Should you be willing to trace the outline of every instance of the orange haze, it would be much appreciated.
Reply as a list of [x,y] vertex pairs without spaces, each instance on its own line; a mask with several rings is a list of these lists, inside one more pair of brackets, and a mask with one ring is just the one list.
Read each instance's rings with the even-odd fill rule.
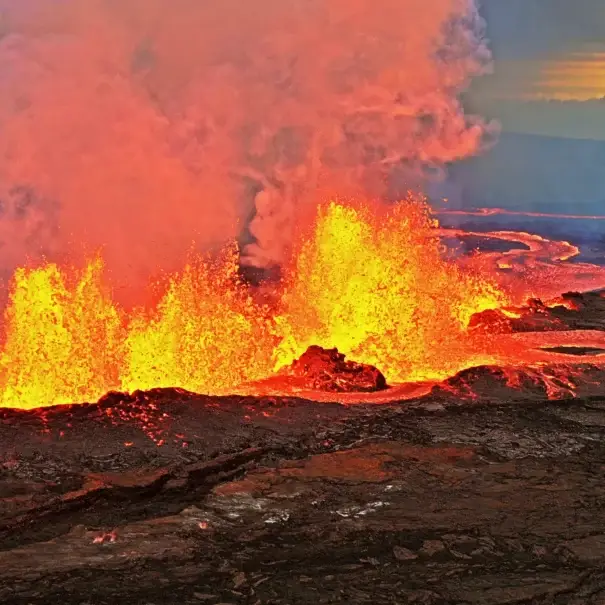
[[293,230],[302,208],[329,193],[382,195],[392,174],[418,173],[479,151],[486,126],[478,119],[465,116],[457,97],[473,76],[484,72],[489,63],[474,2],[465,0],[0,0],[0,197],[2,201],[0,267],[4,272],[39,256],[78,263],[101,248],[112,283],[138,291],[154,273],[179,269],[194,245],[197,250],[217,250],[238,236],[244,244],[244,263],[264,267],[280,264],[287,256]]

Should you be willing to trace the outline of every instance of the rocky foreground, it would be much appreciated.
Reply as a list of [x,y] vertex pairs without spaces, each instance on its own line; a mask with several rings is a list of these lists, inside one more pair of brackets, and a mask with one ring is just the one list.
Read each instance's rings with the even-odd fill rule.
[[[43,413],[0,410],[0,603],[21,604],[274,604],[509,604],[600,605],[605,602],[605,393],[549,402],[542,391],[516,391],[488,388],[502,382],[495,371],[480,368],[420,399],[388,405],[345,406],[285,398],[208,398],[174,390],[108,396],[96,405],[52,407]],[[460,383],[483,386],[473,397],[456,390]]]

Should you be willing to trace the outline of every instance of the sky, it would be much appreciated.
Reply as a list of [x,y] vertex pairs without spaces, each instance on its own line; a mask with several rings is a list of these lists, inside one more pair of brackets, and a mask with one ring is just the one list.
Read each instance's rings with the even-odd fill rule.
[[495,59],[494,73],[475,82],[470,95],[470,104],[472,109],[500,120],[505,131],[605,140],[605,0],[482,0],[481,11],[487,23],[487,33]]

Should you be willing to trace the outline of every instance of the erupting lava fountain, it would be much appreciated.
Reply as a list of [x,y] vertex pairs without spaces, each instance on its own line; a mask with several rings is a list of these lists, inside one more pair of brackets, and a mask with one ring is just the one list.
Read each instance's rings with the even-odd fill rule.
[[[443,237],[466,234],[440,228],[423,198],[405,193],[418,190],[450,163],[482,152],[498,129],[477,116],[467,115],[460,97],[473,78],[489,72],[491,61],[477,7],[471,0],[354,0],[272,2],[260,0],[244,11],[240,2],[92,2],[83,7],[78,0],[55,3],[51,12],[47,0],[4,3],[0,64],[4,92],[0,101],[0,170],[2,270],[8,281],[0,361],[0,406],[24,408],[98,400],[107,391],[178,387],[205,394],[286,392],[290,365],[312,345],[337,350],[356,362],[380,369],[389,385],[434,383],[475,365],[541,362],[550,354],[501,333],[506,320],[497,315],[492,334],[484,312],[501,308],[505,318],[525,311],[510,310],[530,297],[549,298],[562,290],[605,286],[602,270],[566,262],[579,251],[570,244],[523,233],[479,234],[484,240],[513,242],[508,252],[486,252],[455,258],[445,250]],[[240,266],[281,270],[281,279],[256,288],[241,277]],[[396,205],[383,201],[406,197]]]
[[[236,245],[228,247],[217,257],[195,257],[183,270],[169,277],[157,305],[128,311],[114,302],[103,280],[103,261],[96,257],[82,269],[66,269],[53,264],[15,271],[6,315],[6,339],[0,359],[1,405],[21,408],[96,400],[108,391],[176,387],[207,394],[262,391],[262,381],[289,365],[310,346],[335,347],[358,362],[375,365],[383,371],[389,384],[443,380],[470,366],[536,361],[518,341],[509,341],[500,330],[493,333],[468,329],[472,317],[489,309],[509,309],[513,303],[541,292],[525,290],[525,281],[498,269],[512,252],[476,254],[456,260],[445,257],[441,239],[449,231],[439,228],[424,200],[411,197],[387,209],[373,204],[321,204],[308,233],[303,233],[294,249],[293,258],[270,303],[259,303],[254,288],[240,278]],[[523,256],[534,274],[533,284],[550,283],[553,273],[574,270],[555,254],[555,259],[544,256],[566,246],[528,234],[481,234],[487,238],[521,240],[529,244],[529,250],[514,252],[516,263]],[[589,284],[605,286],[605,274],[593,266]]]

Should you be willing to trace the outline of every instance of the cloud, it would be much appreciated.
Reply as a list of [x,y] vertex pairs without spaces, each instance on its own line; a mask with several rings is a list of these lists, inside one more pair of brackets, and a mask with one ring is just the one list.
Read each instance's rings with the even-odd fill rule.
[[[102,248],[111,273],[121,282],[142,283],[155,271],[178,268],[193,243],[208,250],[242,234],[252,212],[256,215],[249,228],[253,239],[245,254],[246,261],[263,267],[281,262],[301,210],[323,191],[376,192],[392,164],[421,171],[479,151],[486,127],[480,120],[466,117],[457,98],[472,77],[484,72],[489,61],[474,3],[466,0],[239,0],[0,0],[0,199],[14,197],[16,191],[31,191],[27,214],[32,230],[18,236],[19,246],[4,239],[3,263],[16,263],[23,252],[70,258]],[[263,192],[253,201],[245,187],[251,183]]]
[[565,54],[571,52],[602,46],[605,35],[605,13],[602,0],[501,0],[481,0],[481,11],[487,22],[487,32],[497,60],[523,59]]

